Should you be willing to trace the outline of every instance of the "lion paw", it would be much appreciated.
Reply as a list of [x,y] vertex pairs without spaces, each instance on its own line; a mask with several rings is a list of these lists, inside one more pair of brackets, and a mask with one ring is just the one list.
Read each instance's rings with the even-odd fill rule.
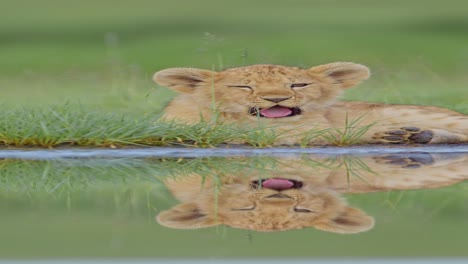
[[403,128],[376,133],[373,138],[375,140],[379,143],[394,144],[426,144],[430,142],[434,137],[434,133],[430,130],[423,130],[417,127],[401,127]]
[[391,165],[409,169],[414,168],[418,168],[422,166],[432,165],[436,160],[428,153],[408,153],[402,154],[396,153],[396,154],[374,157],[374,160],[378,163]]

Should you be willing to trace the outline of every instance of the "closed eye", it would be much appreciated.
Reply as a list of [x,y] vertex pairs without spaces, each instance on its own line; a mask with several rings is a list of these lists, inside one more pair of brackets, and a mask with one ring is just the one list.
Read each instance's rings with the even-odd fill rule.
[[316,211],[308,210],[310,209],[300,208],[294,208],[295,213],[296,212],[303,213],[312,213]]
[[235,88],[248,89],[252,89],[252,88],[251,86],[243,85],[227,85],[227,87],[231,88]]
[[252,206],[241,208],[235,209],[231,209],[231,211],[251,211],[255,209],[255,206],[254,205]]
[[309,83],[294,83],[289,86],[292,88],[300,88],[305,87],[311,84]]

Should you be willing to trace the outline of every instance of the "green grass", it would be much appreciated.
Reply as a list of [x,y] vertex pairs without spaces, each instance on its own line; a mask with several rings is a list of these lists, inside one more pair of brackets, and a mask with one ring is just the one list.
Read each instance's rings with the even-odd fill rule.
[[12,147],[28,146],[33,147],[80,146],[114,147],[123,146],[166,146],[170,145],[212,147],[242,136],[242,132],[234,126],[229,126],[221,124],[213,124],[201,123],[192,126],[169,122],[159,122],[157,114],[138,117],[119,114],[88,111],[78,105],[66,104],[62,106],[46,108],[41,110],[33,108],[26,108],[11,110],[5,109],[0,120],[0,145]]
[[353,120],[348,119],[348,114],[346,114],[345,123],[343,129],[333,129],[330,131],[325,131],[321,132],[318,136],[323,136],[326,140],[328,142],[333,145],[341,146],[354,144],[359,143],[360,138],[373,126],[376,124],[375,122],[367,125],[360,125],[361,122],[365,115],[363,115]]
[[[44,108],[37,108],[25,107],[17,109],[2,108],[0,116],[0,146],[13,147],[44,147],[48,148],[70,146],[116,147],[149,146],[179,146],[202,147],[215,147],[225,143],[242,144],[255,147],[270,147],[275,145],[277,139],[283,135],[271,127],[261,127],[253,129],[240,127],[234,124],[226,124],[218,122],[203,122],[193,125],[189,125],[161,120],[157,113],[149,113],[143,116],[128,115],[88,110],[79,105],[67,103],[63,105]],[[359,143],[358,139],[370,126],[359,126],[359,120],[353,120],[348,123],[344,131],[321,130],[304,133],[300,147],[308,147],[309,140],[322,137],[332,145],[342,146]]]

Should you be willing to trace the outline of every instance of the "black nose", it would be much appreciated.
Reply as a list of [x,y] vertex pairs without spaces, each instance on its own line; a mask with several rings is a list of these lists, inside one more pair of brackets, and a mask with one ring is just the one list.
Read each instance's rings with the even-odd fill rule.
[[291,97],[275,98],[268,98],[262,97],[262,99],[276,103],[278,103],[285,100],[290,99]]

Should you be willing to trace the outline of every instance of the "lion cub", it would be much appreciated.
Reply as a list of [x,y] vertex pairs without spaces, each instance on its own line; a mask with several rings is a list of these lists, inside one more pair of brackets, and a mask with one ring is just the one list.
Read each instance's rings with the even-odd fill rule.
[[[468,116],[451,110],[432,106],[396,105],[355,101],[340,101],[336,98],[347,88],[354,86],[369,77],[369,69],[363,65],[347,62],[337,62],[305,69],[275,65],[255,65],[229,69],[219,72],[190,68],[171,68],[157,72],[153,79],[159,84],[170,88],[180,93],[164,110],[164,118],[191,124],[203,120],[208,121],[216,118],[222,122],[237,123],[242,126],[259,127],[270,127],[280,132],[279,144],[294,144],[300,142],[308,131],[325,131],[329,135],[341,135],[352,124],[352,129],[365,131],[358,141],[362,143],[392,143],[396,144],[415,143],[423,144],[444,143],[468,143]],[[313,137],[309,144],[327,144],[325,137]]]

